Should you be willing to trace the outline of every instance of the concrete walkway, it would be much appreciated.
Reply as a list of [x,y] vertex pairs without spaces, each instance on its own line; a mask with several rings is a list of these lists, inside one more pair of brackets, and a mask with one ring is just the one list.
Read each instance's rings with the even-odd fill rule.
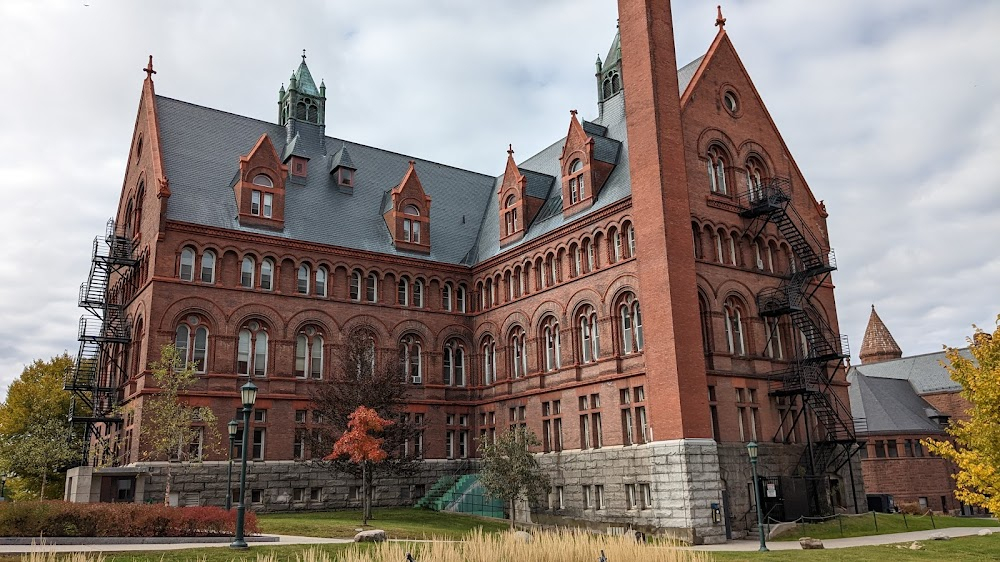
[[[913,541],[928,541],[933,534],[942,533],[951,538],[976,535],[981,529],[988,529],[996,533],[1000,533],[1000,528],[994,527],[956,527],[941,529],[856,537],[832,539],[823,539],[824,548],[828,549],[903,543],[909,543]],[[759,547],[759,540],[738,540],[716,545],[703,545],[685,548],[694,550],[715,551],[757,551]],[[781,550],[802,550],[798,541],[767,541],[767,548],[774,551]]]
[[[0,545],[0,555],[19,554],[34,552],[96,552],[155,551],[177,550],[199,548],[223,547],[228,548],[229,542],[186,542],[182,543],[154,544],[103,544],[81,545],[49,545],[45,544],[27,545]],[[254,542],[248,537],[248,542],[251,550],[262,547],[296,545],[334,544],[353,543],[352,539],[323,538],[280,535],[268,535],[278,537],[278,542]]]

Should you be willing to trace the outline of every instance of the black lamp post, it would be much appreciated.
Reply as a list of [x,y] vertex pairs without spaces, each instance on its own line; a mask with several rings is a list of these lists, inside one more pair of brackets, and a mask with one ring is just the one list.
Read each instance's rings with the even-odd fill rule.
[[767,552],[768,548],[766,547],[764,526],[761,502],[761,497],[756,468],[758,460],[758,446],[755,441],[751,441],[746,445],[752,469],[753,484],[755,495],[755,499],[760,543],[759,552]]
[[8,478],[13,476],[13,473],[3,472],[5,473],[0,474],[0,501],[6,501],[5,492],[5,488],[6,482]]
[[236,549],[245,549],[249,547],[244,539],[245,505],[246,479],[247,469],[247,455],[249,444],[249,430],[250,414],[256,399],[258,388],[251,382],[247,382],[241,389],[243,412],[244,429],[242,442],[241,469],[239,501],[237,508],[236,531],[236,536],[230,547]]
[[229,446],[227,484],[226,507],[227,511],[231,510],[232,504],[232,468],[233,462],[232,454],[235,442],[236,435],[238,431],[238,421],[234,419],[227,424],[230,448]]

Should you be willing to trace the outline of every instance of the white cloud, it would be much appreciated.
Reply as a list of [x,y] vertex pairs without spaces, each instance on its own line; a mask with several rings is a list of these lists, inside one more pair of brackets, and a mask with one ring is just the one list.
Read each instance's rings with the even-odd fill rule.
[[[297,64],[301,48],[308,49],[310,69],[328,85],[328,134],[487,173],[501,173],[508,142],[523,156],[539,150],[564,134],[570,108],[595,114],[594,56],[605,56],[614,33],[616,3],[593,0],[514,1],[494,4],[453,0],[345,2],[138,3],[121,0],[58,1],[6,0],[0,6],[0,145],[0,232],[6,248],[0,267],[0,299],[4,311],[0,334],[0,386],[4,386],[34,359],[76,349],[76,291],[88,272],[91,241],[116,208],[147,54],[155,55],[157,93],[269,121],[275,118],[277,90]],[[993,2],[884,1],[800,2],[792,0],[743,0],[724,6],[728,32],[813,190],[830,209],[830,232],[842,268],[835,274],[841,328],[859,345],[872,301],[907,354],[961,344],[973,321],[987,327],[1000,309],[1000,264],[995,241],[1000,233],[1000,181],[992,169],[1000,150],[1000,76],[991,69],[1000,44],[986,23],[1000,20],[1000,4]],[[704,53],[716,31],[714,4],[674,2],[678,58],[682,64]]]

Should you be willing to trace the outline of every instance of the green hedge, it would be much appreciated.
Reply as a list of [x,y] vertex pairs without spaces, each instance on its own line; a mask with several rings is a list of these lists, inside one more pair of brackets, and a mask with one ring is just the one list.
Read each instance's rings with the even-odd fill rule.
[[[61,501],[36,501],[32,502],[13,502],[0,504],[0,537],[165,537],[232,536],[235,532],[235,510],[229,511],[216,507],[170,507],[159,504],[109,503],[72,503]],[[245,521],[245,530],[248,535],[260,533],[255,514],[248,511]]]

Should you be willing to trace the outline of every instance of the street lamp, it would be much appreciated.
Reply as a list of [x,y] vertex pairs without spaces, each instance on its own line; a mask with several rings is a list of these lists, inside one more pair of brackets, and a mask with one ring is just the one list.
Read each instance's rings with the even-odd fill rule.
[[258,388],[251,382],[247,382],[241,389],[244,429],[242,439],[241,471],[239,501],[237,508],[236,531],[235,539],[229,547],[236,549],[245,549],[249,547],[244,539],[245,503],[247,464],[247,455],[249,444],[249,430],[250,414],[256,399]]
[[0,476],[0,501],[6,501],[5,492],[5,487],[7,479],[12,477],[15,475],[11,472],[12,473],[3,472]]
[[232,454],[238,429],[238,421],[234,419],[227,423],[230,448],[229,446],[227,484],[226,507],[227,511],[231,510],[232,504],[232,488],[231,484],[232,478],[232,468],[233,462]]
[[756,467],[758,460],[758,446],[755,441],[751,441],[746,445],[752,469],[753,485],[755,493],[755,499],[760,543],[759,552],[768,552],[766,545],[760,491]]

